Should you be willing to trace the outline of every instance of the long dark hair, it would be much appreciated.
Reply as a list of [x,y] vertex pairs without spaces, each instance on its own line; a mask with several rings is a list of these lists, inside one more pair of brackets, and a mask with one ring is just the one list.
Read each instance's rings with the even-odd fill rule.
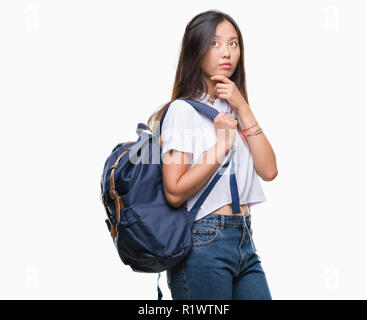
[[[225,20],[231,23],[236,30],[239,39],[240,53],[240,57],[236,69],[230,78],[235,83],[241,94],[248,104],[248,99],[246,87],[245,71],[244,64],[244,49],[242,35],[235,21],[229,15],[217,10],[208,10],[197,15],[187,24],[183,38],[181,48],[171,99],[168,103],[164,104],[161,108],[153,113],[147,120],[147,124],[153,132],[159,123],[164,112],[173,101],[180,98],[184,99],[195,100],[201,97],[202,92],[208,93],[208,89],[201,66],[202,58],[210,47],[213,38],[216,30],[217,24]],[[152,127],[153,121],[155,126]]]

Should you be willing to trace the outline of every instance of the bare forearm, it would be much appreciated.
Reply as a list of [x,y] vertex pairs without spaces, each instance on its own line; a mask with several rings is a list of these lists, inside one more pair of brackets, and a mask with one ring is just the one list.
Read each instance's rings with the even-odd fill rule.
[[[254,161],[254,165],[257,172],[262,179],[266,181],[269,181],[275,178],[277,174],[276,158],[272,148],[263,131],[259,134],[245,137],[249,147]],[[254,125],[257,121],[249,107],[245,107],[239,111],[238,115],[242,124],[243,129],[248,128]],[[248,132],[253,132],[260,128],[258,124],[251,128]]]
[[217,141],[217,143],[204,154],[194,166],[183,174],[178,181],[176,187],[176,196],[179,200],[179,205],[181,205],[188,199],[195,195],[198,191],[201,188],[207,183],[219,167],[225,158],[229,150],[225,147],[223,143]]

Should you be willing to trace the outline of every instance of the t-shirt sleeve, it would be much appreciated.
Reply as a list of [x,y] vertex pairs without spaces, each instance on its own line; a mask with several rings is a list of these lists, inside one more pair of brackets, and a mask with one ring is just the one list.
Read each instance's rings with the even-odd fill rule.
[[169,106],[162,124],[161,132],[162,152],[162,157],[167,152],[172,149],[191,154],[191,158],[193,156],[195,148],[194,142],[195,128],[193,116],[195,111],[193,107],[186,102],[181,100],[174,100]]

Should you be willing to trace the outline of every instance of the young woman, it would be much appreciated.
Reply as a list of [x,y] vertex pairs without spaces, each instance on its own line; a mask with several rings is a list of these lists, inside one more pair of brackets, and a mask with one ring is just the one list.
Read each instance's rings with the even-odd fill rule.
[[[232,202],[229,179],[231,166],[228,166],[203,204],[196,216],[192,232],[193,246],[191,252],[183,261],[167,272],[167,280],[173,299],[272,299],[266,278],[252,236],[250,207],[266,200],[257,175],[266,181],[274,179],[277,174],[277,170],[274,152],[256,120],[248,103],[245,80],[243,42],[240,30],[231,17],[217,10],[211,10],[199,14],[187,25],[184,36],[171,101],[165,105],[148,119],[148,126],[154,121],[158,125],[164,111],[168,108],[161,129],[162,159],[162,172],[165,195],[168,202],[174,207],[185,206],[189,211],[229,155],[230,148],[234,151],[235,174],[238,188],[241,212],[232,212]],[[188,103],[180,99],[186,99],[199,101],[220,111],[213,121],[197,111]],[[247,135],[243,135],[241,130],[245,129]]]

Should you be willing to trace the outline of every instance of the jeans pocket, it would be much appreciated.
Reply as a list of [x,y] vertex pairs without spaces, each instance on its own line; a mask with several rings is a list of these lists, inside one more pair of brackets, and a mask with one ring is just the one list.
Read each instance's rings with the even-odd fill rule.
[[220,232],[219,227],[214,225],[194,224],[192,231],[192,241],[193,247],[206,246],[214,242],[218,237]]

